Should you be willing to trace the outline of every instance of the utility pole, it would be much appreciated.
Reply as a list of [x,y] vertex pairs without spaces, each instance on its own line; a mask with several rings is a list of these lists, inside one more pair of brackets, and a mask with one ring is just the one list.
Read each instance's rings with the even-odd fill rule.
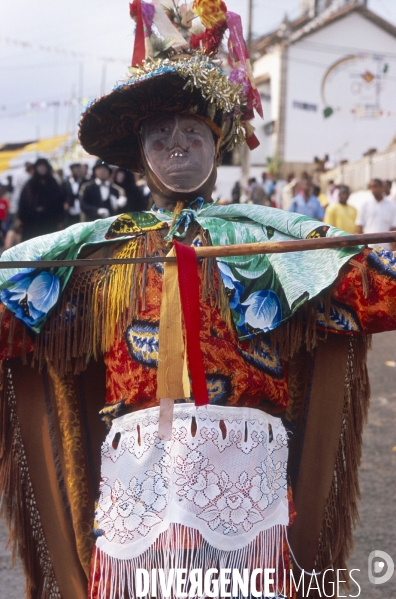
[[[243,191],[247,185],[249,177],[250,169],[250,150],[245,142],[241,149],[241,187]],[[248,0],[248,24],[247,41],[247,45],[249,56],[251,58],[252,44],[252,34],[253,12],[253,0]]]
[[253,13],[253,0],[249,0],[248,11],[248,33],[247,44],[248,48],[249,56],[251,56],[252,44],[252,33]]
[[107,64],[105,60],[102,65],[102,71],[101,82],[100,95],[104,95],[106,92],[106,86],[107,68]]
[[59,110],[60,102],[55,102],[53,107],[54,109],[54,117],[53,132],[53,136],[56,137],[58,133],[58,128]]

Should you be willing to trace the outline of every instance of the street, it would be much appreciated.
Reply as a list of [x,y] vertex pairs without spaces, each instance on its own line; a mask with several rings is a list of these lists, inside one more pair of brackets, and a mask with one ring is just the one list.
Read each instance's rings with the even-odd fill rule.
[[[385,551],[396,560],[395,510],[396,482],[395,472],[396,458],[396,331],[375,336],[372,350],[369,356],[369,367],[372,390],[372,397],[368,423],[364,435],[363,460],[360,475],[362,498],[360,506],[361,523],[355,534],[355,551],[349,562],[349,569],[355,568],[361,570],[353,575],[361,587],[360,597],[364,599],[389,599],[396,596],[396,572],[389,582],[382,585],[374,585],[369,582],[367,572],[369,554],[375,550]],[[22,599],[24,586],[22,571],[19,563],[12,571],[10,553],[4,549],[7,538],[4,523],[0,521],[0,596],[9,599]],[[350,595],[357,596],[357,587],[353,584]]]

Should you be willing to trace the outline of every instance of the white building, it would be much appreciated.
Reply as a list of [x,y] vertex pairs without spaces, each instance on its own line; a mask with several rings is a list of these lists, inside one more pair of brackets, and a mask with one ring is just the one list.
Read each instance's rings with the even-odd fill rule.
[[278,156],[284,163],[283,171],[302,169],[313,162],[315,156],[323,158],[327,154],[337,160],[356,160],[369,149],[384,150],[391,142],[396,132],[396,27],[366,8],[366,2],[357,0],[301,0],[301,16],[291,23],[285,18],[279,29],[259,39],[254,45],[254,75],[262,98],[265,116],[264,122],[257,118],[254,123],[261,145],[252,154],[252,165],[265,164],[267,156]]

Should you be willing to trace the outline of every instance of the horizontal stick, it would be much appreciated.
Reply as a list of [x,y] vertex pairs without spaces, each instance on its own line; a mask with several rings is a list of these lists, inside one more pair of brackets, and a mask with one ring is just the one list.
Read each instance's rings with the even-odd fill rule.
[[[360,234],[327,238],[318,238],[276,242],[264,242],[223,246],[194,247],[198,258],[218,258],[236,256],[281,253],[327,249],[334,249],[343,247],[387,243],[396,243],[396,232],[372,234]],[[47,269],[57,267],[90,267],[129,264],[168,262],[176,262],[176,257],[160,256],[132,258],[97,258],[93,259],[85,258],[70,260],[11,261],[0,261],[0,269],[25,268]]]
[[223,246],[212,246],[195,248],[198,258],[238,256],[260,254],[287,253],[299,251],[305,251],[327,249],[334,249],[343,247],[396,242],[396,231],[392,232],[371,234],[358,234],[345,236],[317,238],[275,242],[263,242]]

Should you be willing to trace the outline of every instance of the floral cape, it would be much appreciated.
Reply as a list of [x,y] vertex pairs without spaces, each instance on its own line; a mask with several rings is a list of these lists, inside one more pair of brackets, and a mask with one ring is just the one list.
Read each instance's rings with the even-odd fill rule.
[[[342,266],[353,256],[361,252],[362,247],[343,247],[345,248],[265,255],[229,257],[216,260],[228,295],[233,319],[240,339],[247,339],[261,332],[268,332],[288,320],[303,303],[316,296],[334,282]],[[225,245],[269,241],[278,241],[347,235],[342,231],[306,217],[263,206],[203,204],[203,200],[199,199],[181,212],[169,232],[168,239],[185,237],[190,223],[195,221],[210,234],[212,245]],[[133,213],[87,223],[79,223],[59,232],[29,240],[3,253],[0,261],[76,259],[83,247],[119,241],[145,231],[156,229],[166,223],[171,227],[174,213],[156,209],[149,212]],[[61,267],[44,270],[30,269],[0,269],[0,300],[34,332],[40,332],[49,314],[58,301],[72,273],[72,268]]]

